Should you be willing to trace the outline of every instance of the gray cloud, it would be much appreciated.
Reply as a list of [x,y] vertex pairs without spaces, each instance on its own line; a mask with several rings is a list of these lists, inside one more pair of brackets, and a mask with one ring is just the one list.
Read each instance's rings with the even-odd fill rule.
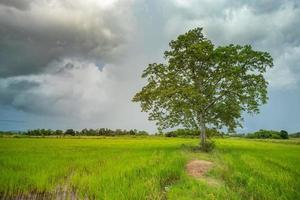
[[[78,0],[74,1],[54,1],[30,1],[30,6],[24,1],[22,5],[27,6],[27,10],[20,10],[5,6],[0,6],[0,63],[1,67],[0,72],[0,77],[28,74],[41,72],[50,62],[62,60],[67,57],[74,57],[93,61],[97,63],[104,63],[116,60],[122,51],[122,45],[129,40],[131,28],[128,23],[131,17],[127,11],[130,7],[130,4],[114,2],[105,6],[101,5],[95,1],[89,1],[89,4],[85,4]],[[13,0],[10,5],[16,5]]]
[[0,3],[1,4],[5,6],[11,7],[22,10],[28,9],[30,6],[30,2],[32,1],[28,0],[1,0]]

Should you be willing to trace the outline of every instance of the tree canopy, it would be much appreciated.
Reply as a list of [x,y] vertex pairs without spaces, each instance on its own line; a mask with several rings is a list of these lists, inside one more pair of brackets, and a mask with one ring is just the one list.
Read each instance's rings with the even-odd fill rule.
[[180,36],[169,43],[170,49],[164,52],[165,63],[151,63],[143,72],[142,77],[147,79],[147,84],[133,98],[133,102],[140,102],[142,111],[149,112],[149,119],[156,121],[158,126],[162,129],[179,126],[201,130],[205,138],[205,126],[212,126],[218,128],[226,127],[232,129],[241,126],[242,115],[243,111],[254,114],[259,112],[259,106],[267,102],[267,82],[264,77],[266,69],[273,66],[273,60],[270,54],[266,52],[256,51],[249,45],[244,46],[231,44],[226,46],[215,46],[209,39],[205,38],[202,32],[202,28],[195,28]]

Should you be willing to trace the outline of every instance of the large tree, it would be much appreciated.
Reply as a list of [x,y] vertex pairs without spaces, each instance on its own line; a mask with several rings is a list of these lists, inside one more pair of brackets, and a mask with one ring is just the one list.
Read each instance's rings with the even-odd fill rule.
[[268,67],[273,67],[273,60],[268,52],[254,51],[250,45],[241,46],[231,44],[227,46],[220,46],[216,47],[212,42],[203,36],[202,28],[195,28],[180,36],[169,43],[170,49],[164,53],[166,62],[150,64],[143,72],[142,77],[147,79],[147,85],[143,87],[141,91],[134,96],[133,101],[141,103],[142,111],[149,112],[149,119],[156,121],[158,126],[163,129],[180,126],[199,130],[201,141],[201,146],[205,148],[206,142],[206,137],[205,130],[207,126],[219,128],[226,127],[231,130],[239,126],[242,127],[242,113],[245,111],[252,114],[259,112],[259,106],[267,102],[267,86],[268,84],[263,75]]

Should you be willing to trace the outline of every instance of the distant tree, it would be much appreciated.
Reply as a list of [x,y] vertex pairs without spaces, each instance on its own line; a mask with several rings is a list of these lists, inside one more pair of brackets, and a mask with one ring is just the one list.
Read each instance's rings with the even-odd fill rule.
[[56,130],[55,133],[55,135],[63,135],[63,131],[61,130]]
[[129,135],[136,135],[138,131],[136,129],[132,129],[129,131]]
[[72,129],[68,129],[65,131],[65,135],[69,135],[74,136],[75,135],[75,131]]
[[288,137],[288,132],[284,130],[281,130],[280,133],[280,137],[283,139],[288,139],[289,135]]
[[116,135],[123,135],[124,134],[122,130],[123,129],[117,129],[114,131]]
[[147,131],[138,131],[136,134],[136,135],[143,136],[149,135]]
[[88,129],[85,128],[81,130],[80,135],[87,135],[88,133]]
[[149,120],[154,120],[161,129],[182,125],[187,128],[196,129],[201,133],[201,146],[205,151],[206,143],[206,126],[219,128],[226,127],[231,130],[238,126],[242,127],[241,122],[241,116],[243,111],[253,114],[259,112],[259,106],[267,102],[267,82],[263,75],[268,67],[273,67],[273,60],[269,53],[257,51],[254,51],[250,45],[241,46],[231,44],[227,46],[223,46],[215,47],[213,43],[202,35],[202,28],[197,28],[189,31],[169,43],[170,50],[164,52],[166,62],[149,64],[142,74],[142,78],[146,78],[148,83],[133,98],[133,102],[140,102],[142,111],[149,112]]

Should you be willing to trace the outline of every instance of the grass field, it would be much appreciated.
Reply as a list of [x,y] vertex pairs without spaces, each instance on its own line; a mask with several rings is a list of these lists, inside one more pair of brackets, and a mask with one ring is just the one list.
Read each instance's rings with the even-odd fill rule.
[[[82,199],[111,199],[115,200],[128,199],[252,199],[289,199],[293,200],[300,199],[300,146],[298,141],[289,140],[288,142],[258,141],[242,139],[216,139],[216,149],[211,153],[203,153],[192,151],[189,146],[196,145],[198,141],[194,139],[166,138],[155,137],[137,138],[116,138],[75,139],[65,138],[0,138],[0,195],[3,199],[14,198],[58,198],[65,199],[74,197]],[[188,161],[194,159],[211,160],[215,166],[207,173],[206,177],[199,180],[188,176],[185,171],[185,166]]]

